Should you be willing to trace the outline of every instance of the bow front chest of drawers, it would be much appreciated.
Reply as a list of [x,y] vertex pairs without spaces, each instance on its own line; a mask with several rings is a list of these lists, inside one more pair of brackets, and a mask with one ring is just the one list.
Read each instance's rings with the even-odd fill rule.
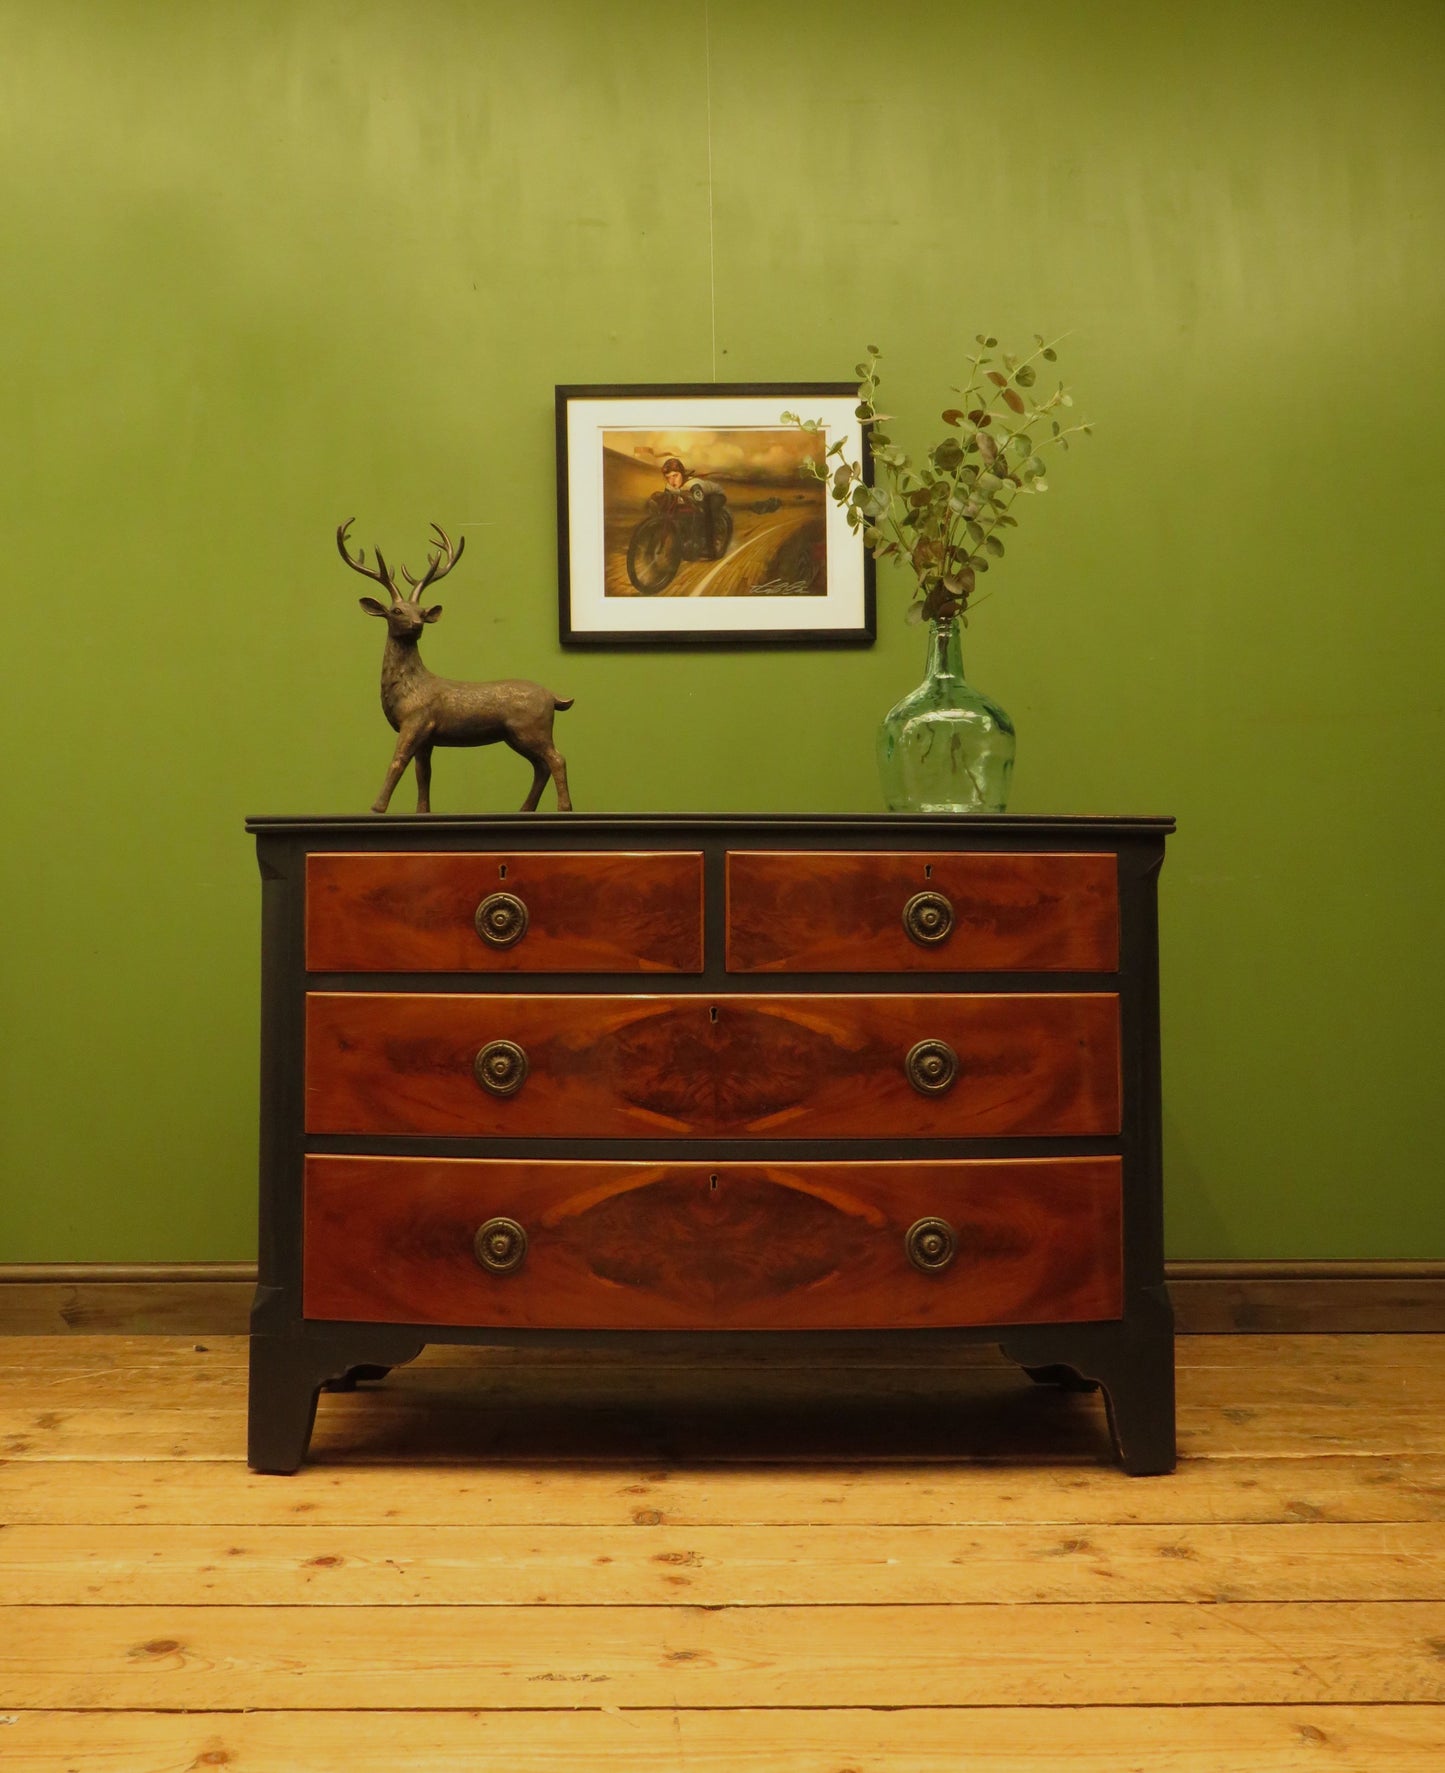
[[434,1341],[483,1343],[603,1335],[641,1347],[657,1332],[827,1338],[830,1356],[845,1360],[850,1332],[994,1341],[1038,1379],[1102,1387],[1118,1452],[1130,1472],[1167,1471],[1174,1461],[1173,1329],[1162,1273],[1155,885],[1171,820],[1145,819],[509,815],[485,818],[253,819],[264,890],[260,1271],[251,1334],[250,1461],[260,1471],[294,1471],[306,1456],[319,1388],[386,1371]]

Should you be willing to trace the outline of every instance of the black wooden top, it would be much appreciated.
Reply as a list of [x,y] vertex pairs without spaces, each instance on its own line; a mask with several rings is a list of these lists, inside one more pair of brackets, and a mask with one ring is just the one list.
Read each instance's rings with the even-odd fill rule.
[[1175,819],[1160,815],[1087,815],[694,813],[510,813],[477,815],[264,815],[247,817],[246,831],[257,834],[394,835],[517,833],[546,827],[549,831],[574,830],[580,834],[727,832],[777,831],[846,833],[977,834],[1029,837],[1054,834],[1075,839],[1088,835],[1166,835],[1175,829]]

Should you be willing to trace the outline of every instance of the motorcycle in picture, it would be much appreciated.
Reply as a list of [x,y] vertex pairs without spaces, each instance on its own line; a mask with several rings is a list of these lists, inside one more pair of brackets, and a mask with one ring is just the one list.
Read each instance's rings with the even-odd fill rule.
[[627,573],[633,587],[642,594],[662,592],[672,581],[684,560],[719,559],[725,555],[732,539],[734,524],[725,493],[697,482],[687,486],[667,486],[651,495],[648,512],[633,530],[627,553]]

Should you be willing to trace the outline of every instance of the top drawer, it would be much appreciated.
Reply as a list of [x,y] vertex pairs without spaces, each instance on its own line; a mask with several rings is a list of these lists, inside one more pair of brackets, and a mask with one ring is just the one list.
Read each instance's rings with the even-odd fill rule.
[[702,858],[699,852],[604,853],[471,851],[451,853],[314,853],[307,857],[306,966],[312,972],[693,973],[702,971]]
[[791,972],[1034,971],[1114,972],[1118,968],[1119,924],[1116,857],[1111,853],[738,852],[727,855],[727,969],[739,973]]

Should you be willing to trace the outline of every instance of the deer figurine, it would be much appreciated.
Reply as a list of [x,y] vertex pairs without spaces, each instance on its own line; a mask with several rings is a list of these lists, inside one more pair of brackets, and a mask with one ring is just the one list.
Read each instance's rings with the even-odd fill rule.
[[441,617],[442,605],[421,606],[421,595],[446,575],[462,556],[465,537],[454,546],[440,525],[431,525],[439,540],[421,579],[401,567],[400,572],[412,589],[403,597],[378,547],[374,567],[366,565],[364,548],[353,558],[346,543],[352,519],[337,528],[337,545],[347,565],[387,589],[390,606],[368,595],[359,599],[363,611],[385,620],[389,631],[381,669],[381,700],[386,717],[399,736],[386,778],[371,811],[383,814],[408,763],[415,761],[418,813],[430,812],[431,753],[435,746],[471,747],[502,741],[533,764],[534,781],[521,810],[535,811],[550,774],[556,786],[558,811],[572,811],[565,761],[553,742],[553,714],[574,704],[531,681],[462,682],[435,676],[421,661],[418,644],[423,627]]

